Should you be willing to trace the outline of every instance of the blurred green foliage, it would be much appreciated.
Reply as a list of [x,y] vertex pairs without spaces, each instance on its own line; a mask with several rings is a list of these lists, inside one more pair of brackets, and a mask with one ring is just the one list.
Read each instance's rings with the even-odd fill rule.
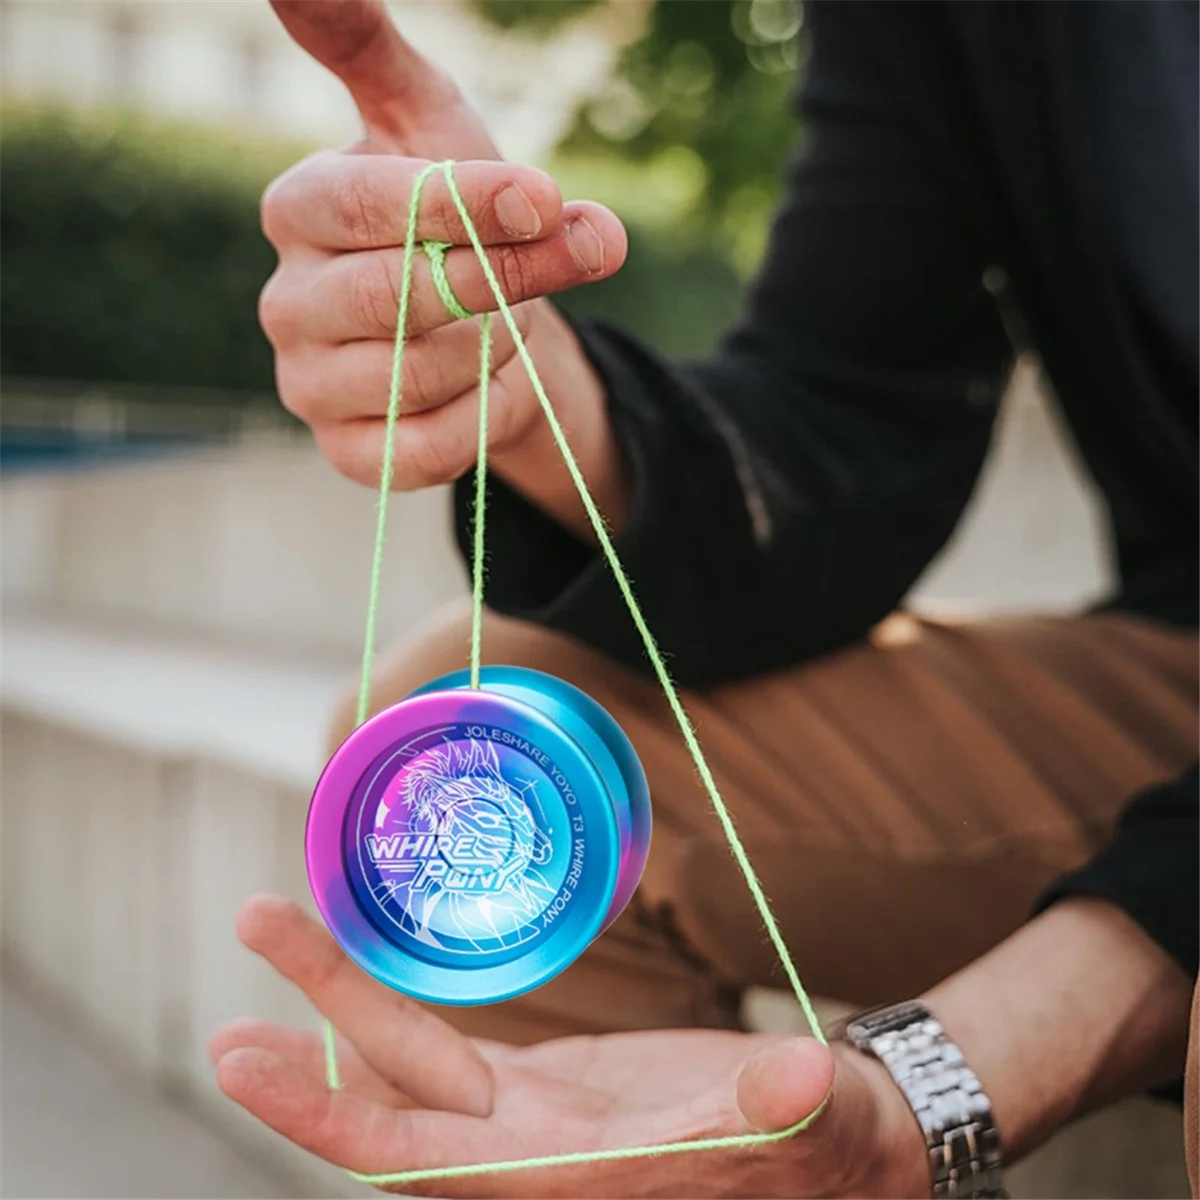
[[[644,225],[725,257],[744,278],[759,261],[771,213],[779,198],[783,164],[798,129],[790,99],[808,47],[799,0],[660,0],[644,5],[644,29],[622,52],[616,73],[602,95],[583,107],[558,153],[556,167],[595,198],[608,201]],[[473,0],[481,15],[505,27],[545,34],[571,20],[597,20],[605,7],[627,7],[631,0]]]
[[474,7],[492,24],[502,29],[516,29],[550,34],[586,10],[598,7],[606,0],[474,0]]
[[[267,391],[272,389],[271,352],[256,323],[257,295],[275,260],[257,225],[262,186],[308,148],[117,113],[73,113],[6,100],[0,122],[0,374]],[[631,254],[616,278],[560,297],[566,311],[614,320],[668,353],[702,353],[736,313],[741,284],[761,251],[769,213],[777,198],[781,165],[796,131],[787,100],[803,48],[803,28],[793,0],[663,0],[636,5],[645,25],[621,54],[618,72],[604,93],[581,111],[551,166],[568,196],[589,196],[611,205],[630,226]],[[551,33],[567,20],[604,20],[607,9],[637,0],[472,0],[489,21],[536,36]]]
[[10,375],[271,390],[271,352],[256,323],[256,296],[274,263],[274,254],[258,229],[258,201],[263,182],[298,156],[295,149],[254,143],[180,125],[112,113],[75,114],[6,100],[0,132],[0,254],[0,372]]

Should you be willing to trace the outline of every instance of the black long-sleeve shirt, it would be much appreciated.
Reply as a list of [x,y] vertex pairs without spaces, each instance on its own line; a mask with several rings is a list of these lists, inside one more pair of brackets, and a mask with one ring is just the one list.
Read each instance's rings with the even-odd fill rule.
[[[897,605],[954,529],[979,474],[1017,341],[1036,348],[1090,469],[1107,501],[1122,582],[1114,606],[1180,625],[1197,625],[1197,327],[1197,9],[1195,3],[815,3],[808,6],[813,51],[799,100],[807,134],[741,321],[707,361],[669,363],[612,328],[580,324],[580,339],[606,386],[612,418],[630,465],[635,502],[618,546],[645,611],[681,682],[700,686],[796,663],[856,640]],[[594,552],[497,482],[489,514],[491,605],[563,630],[638,668],[642,649],[617,590]],[[1195,772],[1133,801],[1110,848],[1053,892],[1102,894],[1123,907],[1192,973],[1197,963],[1197,788]],[[459,530],[469,523],[465,491],[459,495]]]

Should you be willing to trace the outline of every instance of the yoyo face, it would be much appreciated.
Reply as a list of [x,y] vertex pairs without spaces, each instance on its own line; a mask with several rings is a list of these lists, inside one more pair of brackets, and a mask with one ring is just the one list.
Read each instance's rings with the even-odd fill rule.
[[319,781],[309,814],[306,847],[311,886],[328,926],[352,958],[377,978],[407,994],[437,1003],[474,1004],[498,1001],[536,987],[570,964],[599,932],[612,910],[630,843],[605,773],[575,736],[524,699],[492,693],[485,690],[440,687],[409,698],[366,722],[340,747]]

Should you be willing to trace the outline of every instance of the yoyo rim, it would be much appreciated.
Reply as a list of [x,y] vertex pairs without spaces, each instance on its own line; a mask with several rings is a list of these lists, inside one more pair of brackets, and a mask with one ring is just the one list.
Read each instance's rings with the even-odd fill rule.
[[[578,742],[532,705],[512,697],[480,690],[455,689],[424,692],[381,711],[354,731],[331,758],[314,790],[306,831],[306,859],[311,889],[325,922],[348,955],[364,970],[401,993],[437,1004],[466,1005],[498,1002],[537,988],[576,959],[601,930],[616,886],[621,854],[619,832],[604,778]],[[397,749],[449,728],[469,726],[510,732],[535,748],[565,777],[584,825],[585,858],[570,893],[542,931],[531,936],[528,951],[513,947],[457,955],[456,963],[438,961],[404,934],[390,935],[381,927],[382,902],[377,913],[366,910],[363,894],[374,885],[348,858],[347,845],[351,822],[360,820],[377,784],[364,782],[368,772]],[[526,924],[542,920],[567,892],[562,890]],[[560,794],[555,811],[566,820],[571,809]],[[570,835],[568,854],[575,848],[574,835]]]

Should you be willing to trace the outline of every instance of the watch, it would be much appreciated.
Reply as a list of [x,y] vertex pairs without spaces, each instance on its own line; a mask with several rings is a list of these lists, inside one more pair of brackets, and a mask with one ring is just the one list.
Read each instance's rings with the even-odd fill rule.
[[922,1003],[910,1001],[873,1009],[850,1018],[839,1034],[858,1050],[881,1061],[904,1094],[925,1137],[934,1197],[961,1200],[968,1198],[1008,1198],[1003,1185],[1001,1147],[989,1100],[973,1071],[966,1066],[961,1049],[947,1037],[940,1023]]

